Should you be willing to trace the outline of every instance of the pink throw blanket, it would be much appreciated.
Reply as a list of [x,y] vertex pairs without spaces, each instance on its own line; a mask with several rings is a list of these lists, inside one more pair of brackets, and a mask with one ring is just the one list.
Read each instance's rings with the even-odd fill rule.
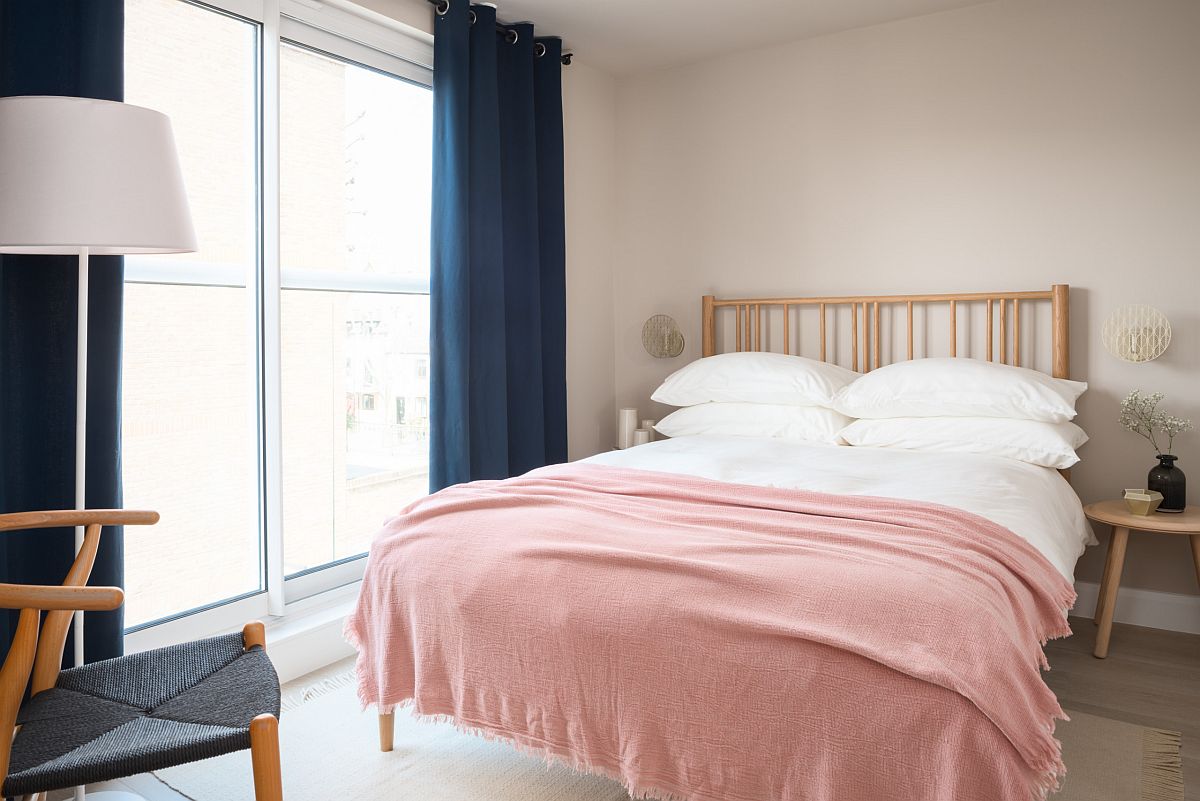
[[637,795],[697,801],[1028,801],[1056,788],[1063,769],[1053,721],[1064,713],[1040,676],[1045,640],[1070,634],[1063,610],[1075,602],[1072,586],[1031,545],[1001,526],[959,510],[917,502],[746,486],[664,473],[575,464],[543,468],[514,479],[458,485],[417,502],[389,521],[372,546],[362,592],[345,631],[358,648],[359,698],[386,711],[410,701],[414,714],[450,716],[461,728],[509,740],[526,750],[618,779]]

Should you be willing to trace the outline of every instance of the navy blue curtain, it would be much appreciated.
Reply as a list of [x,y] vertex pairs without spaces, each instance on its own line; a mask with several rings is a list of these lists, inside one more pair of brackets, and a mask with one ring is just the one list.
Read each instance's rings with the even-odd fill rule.
[[565,318],[565,253],[560,40],[535,37],[532,23],[497,26],[495,8],[452,0],[436,19],[435,35],[431,333],[430,490],[480,478],[502,478],[566,459]]
[[[4,256],[0,263],[0,512],[74,508],[74,438],[76,361],[77,259],[73,256]],[[123,0],[0,0],[0,96],[41,94],[91,97],[118,101],[123,99]],[[87,505],[94,508],[120,507],[120,350],[124,268],[120,257],[94,257],[90,260]],[[73,557],[72,529],[47,530],[0,535],[0,582],[61,584]],[[85,652],[89,662],[121,655],[124,617],[119,611],[87,616]],[[123,546],[120,528],[105,529],[91,584],[120,586],[123,582]],[[0,633],[3,652],[16,624],[12,612]],[[65,662],[73,660],[69,637]]]

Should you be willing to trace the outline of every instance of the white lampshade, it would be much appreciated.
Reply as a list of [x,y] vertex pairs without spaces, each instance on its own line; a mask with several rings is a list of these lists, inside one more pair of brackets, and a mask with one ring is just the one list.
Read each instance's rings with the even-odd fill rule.
[[197,245],[169,118],[159,112],[118,102],[74,97],[42,96],[0,97],[0,253],[74,254],[86,247],[92,255],[191,252]]

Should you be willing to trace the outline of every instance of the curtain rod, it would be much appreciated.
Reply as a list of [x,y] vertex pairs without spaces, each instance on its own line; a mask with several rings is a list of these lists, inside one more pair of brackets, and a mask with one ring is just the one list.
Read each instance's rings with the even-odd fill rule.
[[[502,23],[496,22],[496,32],[504,34],[506,41],[511,44],[517,42],[519,36],[516,31]],[[433,5],[438,15],[444,15],[450,7],[450,0],[426,0],[429,4]],[[560,58],[561,64],[565,66],[572,64],[573,53],[568,52],[562,54]],[[546,53],[545,45],[539,42],[535,44],[535,56],[540,57]],[[475,22],[475,13],[470,10],[469,15],[471,23]]]

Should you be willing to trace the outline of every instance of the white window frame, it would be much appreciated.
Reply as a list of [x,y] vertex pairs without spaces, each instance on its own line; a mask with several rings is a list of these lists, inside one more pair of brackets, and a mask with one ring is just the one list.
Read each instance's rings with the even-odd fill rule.
[[281,338],[280,311],[283,289],[429,295],[428,279],[370,276],[315,270],[280,270],[280,129],[280,46],[286,41],[369,67],[416,84],[432,88],[433,36],[343,0],[185,0],[259,24],[259,84],[259,259],[253,279],[209,265],[147,260],[127,268],[126,281],[158,284],[247,287],[254,307],[251,323],[257,348],[254,370],[258,389],[255,430],[259,432],[257,491],[265,589],[126,631],[126,651],[134,652],[235,628],[250,619],[285,615],[311,605],[314,596],[361,581],[366,556],[349,557],[287,578],[283,567]]

